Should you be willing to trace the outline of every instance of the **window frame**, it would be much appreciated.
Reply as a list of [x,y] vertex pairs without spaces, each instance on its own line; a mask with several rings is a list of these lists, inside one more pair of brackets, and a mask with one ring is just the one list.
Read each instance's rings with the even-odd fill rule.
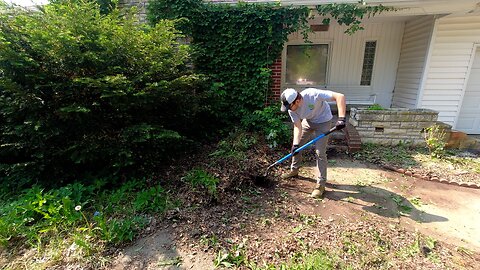
[[[331,67],[331,63],[333,48],[333,41],[329,40],[322,41],[315,41],[311,43],[306,43],[301,41],[287,42],[284,47],[282,54],[282,78],[281,82],[282,84],[282,88],[292,88],[302,90],[308,88],[327,88],[329,81]],[[287,65],[287,50],[288,46],[297,46],[300,45],[327,45],[328,54],[327,56],[325,76],[325,84],[317,85],[303,85],[291,84],[287,83],[286,79]]]

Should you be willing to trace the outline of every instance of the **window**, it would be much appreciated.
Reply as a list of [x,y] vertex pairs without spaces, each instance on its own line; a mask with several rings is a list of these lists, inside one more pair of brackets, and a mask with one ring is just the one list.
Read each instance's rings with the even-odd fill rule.
[[373,72],[374,61],[375,57],[376,45],[376,41],[367,41],[365,44],[364,58],[362,70],[361,80],[360,85],[365,85],[367,86],[371,85],[371,81]]
[[287,45],[286,70],[286,84],[297,85],[325,85],[326,81],[328,50],[329,49],[327,44],[309,44],[305,45]]

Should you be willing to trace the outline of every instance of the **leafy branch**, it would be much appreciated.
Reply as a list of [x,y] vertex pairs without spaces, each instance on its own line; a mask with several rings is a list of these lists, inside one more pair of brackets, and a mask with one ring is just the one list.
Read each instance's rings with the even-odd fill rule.
[[[336,3],[321,5],[317,5],[316,9],[320,16],[330,16],[336,20],[340,25],[344,24],[349,27],[344,33],[351,35],[360,30],[365,30],[361,25],[361,20],[366,17],[369,18],[386,11],[395,11],[399,10],[393,7],[380,5],[376,6],[366,6],[366,2],[360,0],[359,4],[340,4]],[[327,25],[330,24],[330,18],[324,18],[322,22]]]

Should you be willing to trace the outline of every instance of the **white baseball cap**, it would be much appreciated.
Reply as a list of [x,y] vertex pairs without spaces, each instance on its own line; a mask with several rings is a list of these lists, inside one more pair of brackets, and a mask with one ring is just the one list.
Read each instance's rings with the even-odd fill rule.
[[281,111],[284,112],[290,109],[290,105],[295,101],[298,95],[298,93],[295,89],[291,88],[288,88],[284,90],[281,95]]

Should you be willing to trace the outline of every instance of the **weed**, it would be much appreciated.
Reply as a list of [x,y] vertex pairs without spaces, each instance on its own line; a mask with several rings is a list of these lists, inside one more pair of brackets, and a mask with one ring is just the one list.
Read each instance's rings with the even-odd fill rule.
[[214,265],[216,268],[221,266],[229,268],[234,266],[237,267],[247,262],[247,258],[245,254],[245,240],[244,242],[237,245],[233,245],[231,249],[227,251],[218,251],[217,256],[214,261]]
[[176,257],[172,259],[159,261],[157,264],[158,267],[171,266],[173,266],[180,267],[182,263],[182,258],[179,256]]
[[292,233],[294,234],[298,233],[303,230],[303,226],[302,225],[298,225],[300,226],[297,226],[292,229]]
[[270,226],[272,223],[272,221],[270,219],[266,218],[261,218],[261,224],[266,227]]
[[414,205],[418,207],[421,207],[423,203],[421,202],[420,197],[415,196],[415,197],[409,199],[410,202]]
[[462,246],[456,248],[457,252],[467,255],[471,256],[472,255],[476,253],[471,250],[465,247],[460,247]]
[[398,251],[397,255],[402,258],[413,257],[420,252],[420,236],[421,235],[417,234],[413,242],[409,245],[403,248]]
[[381,252],[388,252],[388,249],[389,251],[391,245],[389,241],[382,238],[380,234],[377,230],[372,230],[371,233],[376,243],[377,250]]
[[403,144],[395,146],[384,146],[370,143],[362,144],[362,149],[358,152],[353,155],[355,159],[366,161],[373,163],[381,164],[386,162],[392,164],[397,165],[403,168],[413,167],[418,164],[418,163],[413,156],[423,149],[419,148],[413,148],[407,144]]
[[220,141],[217,145],[217,149],[209,155],[215,157],[231,158],[239,160],[242,160],[246,158],[246,153],[252,146],[256,144],[258,139],[255,135],[251,134],[241,131],[231,133],[226,139]]
[[283,199],[287,199],[289,196],[288,192],[284,191],[281,191],[280,193],[280,197]]
[[365,187],[369,185],[361,180],[357,180],[355,184],[356,186],[361,187]]
[[428,147],[431,156],[437,158],[442,158],[446,156],[446,152],[445,148],[446,144],[446,134],[444,128],[443,128],[439,125],[435,125],[433,126],[425,129],[424,132],[425,141]]
[[276,218],[280,217],[281,213],[281,211],[277,206],[274,211],[273,216]]
[[391,195],[392,200],[395,202],[399,210],[400,214],[409,214],[412,210],[413,208],[410,206],[404,203],[404,198],[398,195],[393,195],[395,194]]
[[129,217],[122,219],[115,219],[111,220],[108,224],[108,230],[110,237],[109,239],[104,239],[117,244],[124,242],[128,242],[132,241],[134,237],[139,230],[143,229],[148,222],[146,218],[138,216],[132,216],[134,217]]
[[342,261],[338,257],[338,256],[331,254],[326,251],[320,249],[308,254],[299,254],[294,258],[293,258],[291,262],[282,264],[277,267],[273,268],[261,268],[267,270],[271,269],[290,270],[298,270],[315,269],[322,270],[333,269],[337,269]]
[[217,193],[217,184],[219,183],[219,179],[218,179],[211,175],[209,173],[202,169],[193,169],[185,175],[182,179],[183,180],[192,185],[193,188],[200,187],[206,188],[209,195],[210,195],[216,198],[218,194]]
[[302,214],[300,216],[300,220],[307,226],[309,226],[314,225],[316,221],[316,217],[315,216],[311,216]]
[[368,110],[385,110],[381,105],[377,104],[373,104],[366,108]]
[[348,202],[351,203],[355,201],[355,200],[352,196],[348,196],[348,197],[342,199],[342,201]]
[[166,191],[159,185],[154,187],[150,187],[149,189],[137,192],[133,201],[133,209],[137,212],[145,212],[143,211],[152,212],[162,212],[166,210],[172,203],[166,195]]
[[219,241],[218,237],[214,234],[210,235],[202,235],[200,238],[200,244],[201,242],[204,246],[205,245],[210,248],[217,248]]

